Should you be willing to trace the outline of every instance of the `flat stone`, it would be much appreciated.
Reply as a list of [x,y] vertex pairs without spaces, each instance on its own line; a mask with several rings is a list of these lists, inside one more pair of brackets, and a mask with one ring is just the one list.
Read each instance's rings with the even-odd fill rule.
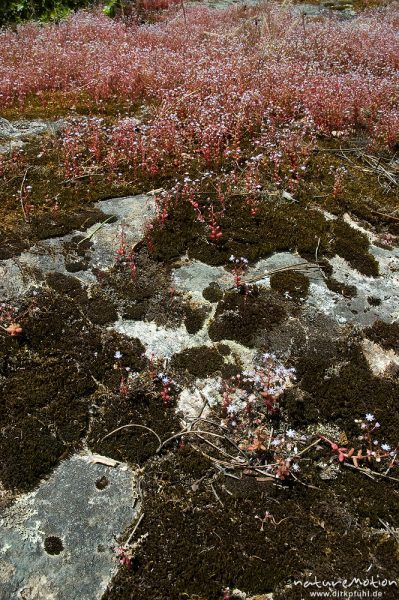
[[[91,265],[103,268],[108,268],[115,264],[116,256],[116,252],[120,244],[122,232],[125,237],[126,245],[130,246],[138,242],[143,238],[144,234],[145,225],[153,219],[156,213],[156,207],[154,197],[146,195],[136,195],[127,197],[117,198],[97,202],[95,206],[99,209],[106,215],[115,216],[116,220],[112,223],[107,223],[97,230],[91,239],[93,245],[90,252],[91,256]],[[94,225],[86,231],[88,236],[97,229],[98,225]]]
[[[5,600],[95,600],[100,599],[117,566],[114,557],[113,548],[116,544],[115,538],[135,519],[135,477],[125,464],[113,468],[98,464],[89,464],[89,456],[79,454],[61,463],[48,480],[32,492],[19,497],[15,503],[0,513],[0,568],[1,598]],[[55,545],[56,554],[49,554],[44,547],[49,548],[49,536],[60,539],[62,551]],[[97,487],[96,483],[100,478],[108,484]]]
[[[65,236],[40,241],[31,247],[29,251],[23,252],[20,256],[0,261],[0,301],[8,300],[22,296],[30,289],[38,285],[37,273],[44,275],[54,272],[75,276],[82,282],[88,284],[94,283],[96,279],[92,271],[93,267],[108,269],[114,265],[122,227],[128,244],[134,244],[142,239],[145,225],[155,214],[155,203],[152,197],[142,195],[118,198],[98,202],[95,206],[103,211],[105,215],[115,216],[115,221],[111,223],[95,224],[84,232],[74,232]],[[64,246],[77,234],[91,237],[92,246],[88,253],[89,262],[87,270],[72,274],[66,269],[64,255]]]
[[206,323],[199,332],[194,335],[188,333],[184,324],[177,328],[168,328],[158,325],[154,322],[124,320],[120,320],[113,325],[112,329],[131,338],[138,338],[146,349],[146,355],[149,357],[153,356],[159,358],[169,358],[185,349],[199,346],[208,345],[212,343],[209,337]]

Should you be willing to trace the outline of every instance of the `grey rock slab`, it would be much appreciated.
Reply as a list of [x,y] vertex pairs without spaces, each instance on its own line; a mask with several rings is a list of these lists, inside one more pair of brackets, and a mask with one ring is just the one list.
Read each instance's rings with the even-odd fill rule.
[[[339,324],[352,323],[363,327],[370,326],[377,318],[390,323],[399,318],[399,247],[385,249],[373,244],[374,236],[370,234],[370,252],[379,263],[380,277],[367,277],[351,267],[344,258],[336,256],[329,261],[333,268],[333,277],[341,283],[356,287],[357,293],[356,298],[347,298],[330,290],[327,286],[321,270],[309,267],[312,263],[291,252],[276,253],[265,259],[259,260],[243,277],[243,281],[256,279],[260,285],[270,286],[270,274],[276,270],[296,265],[296,269],[308,277],[311,286],[305,305],[330,317]],[[222,267],[212,267],[194,259],[183,264],[173,272],[174,283],[177,289],[190,294],[199,302],[207,303],[202,296],[203,290],[212,282],[217,282],[223,290],[233,285],[232,275]],[[371,306],[368,300],[371,296],[381,301],[380,306]],[[350,222],[351,226],[364,232],[369,233]]]
[[54,134],[62,128],[63,124],[62,120],[55,121],[47,120],[36,120],[32,121],[24,120],[20,120],[11,122],[1,117],[0,118],[0,139],[3,143],[0,146],[0,154],[5,153],[17,147],[23,147],[25,139],[47,132]]
[[0,138],[4,138],[5,137],[7,138],[12,136],[16,134],[18,130],[6,119],[2,117],[0,117]]
[[208,265],[197,260],[187,260],[184,264],[173,271],[172,276],[176,289],[183,292],[189,292],[195,295],[200,295],[204,304],[208,303],[202,297],[202,292],[208,287],[211,282],[217,282],[223,290],[231,286],[233,282],[232,276],[222,267],[217,267]]
[[[114,557],[113,548],[116,544],[115,538],[135,519],[138,507],[134,508],[137,495],[135,491],[136,482],[134,474],[123,464],[113,468],[100,464],[91,464],[88,456],[82,454],[74,456],[60,464],[49,479],[43,483],[34,491],[18,498],[15,503],[0,513],[0,600],[96,600],[100,598],[117,567]],[[62,540],[63,550],[57,555],[47,553],[44,546],[47,536],[56,536]],[[102,491],[96,487],[96,480],[105,476],[109,483]]]
[[173,354],[178,353],[186,349],[211,344],[207,329],[207,323],[213,314],[213,310],[208,319],[200,331],[194,335],[188,333],[184,324],[176,328],[168,328],[158,325],[154,322],[124,320],[120,320],[113,325],[112,329],[122,334],[132,338],[138,338],[144,346],[148,357],[154,356],[158,358],[171,358]]
[[[96,203],[96,207],[103,211],[105,215],[113,215],[117,218],[113,223],[95,224],[82,233],[76,231],[63,237],[53,238],[41,241],[32,246],[29,251],[23,252],[20,256],[0,261],[0,301],[9,300],[23,295],[30,289],[40,284],[40,275],[56,272],[76,277],[85,284],[91,284],[97,281],[92,271],[93,267],[108,269],[114,265],[122,229],[127,243],[131,245],[142,239],[145,225],[155,214],[155,203],[152,197],[144,195],[132,196],[107,200]],[[64,247],[76,234],[91,236],[92,248],[88,250],[89,264],[87,271],[81,271],[72,274],[65,268]]]
[[[347,285],[354,285],[357,290],[357,296],[351,300],[329,291],[324,282],[311,285],[310,294],[307,303],[342,324],[349,322],[364,327],[371,325],[377,318],[387,322],[393,322],[399,318],[399,247],[387,250],[372,245],[370,250],[379,263],[380,277],[367,277],[351,267],[343,258],[336,256],[329,261],[333,267],[333,277],[338,281]],[[367,299],[371,297],[379,299],[381,303],[377,306],[371,306]]]
[[[112,223],[105,223],[101,228],[96,231],[91,239],[93,245],[91,251],[91,265],[103,268],[108,268],[115,264],[116,252],[120,244],[122,231],[126,242],[129,247],[143,238],[145,225],[153,219],[156,213],[156,206],[154,197],[146,195],[137,195],[128,197],[116,198],[97,202],[95,206],[99,209],[106,215],[115,215],[116,221]],[[94,225],[86,231],[88,236],[97,229],[97,225]]]

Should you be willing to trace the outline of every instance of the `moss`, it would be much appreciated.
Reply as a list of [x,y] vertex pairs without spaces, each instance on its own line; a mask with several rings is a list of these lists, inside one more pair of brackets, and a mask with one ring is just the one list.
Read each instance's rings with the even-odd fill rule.
[[326,284],[329,289],[333,292],[341,295],[347,298],[353,298],[357,296],[357,288],[354,286],[348,285],[338,281],[332,277],[327,277]]
[[82,290],[68,277],[52,277],[50,281],[65,293],[43,290],[27,301],[29,311],[23,322],[25,338],[17,341],[1,336],[0,355],[4,377],[0,381],[0,479],[6,487],[23,490],[31,489],[41,478],[50,472],[60,459],[78,447],[86,434],[92,409],[92,397],[96,394],[99,383],[112,390],[118,389],[120,375],[114,368],[116,350],[122,352],[121,365],[138,371],[147,363],[143,358],[144,347],[136,340],[128,340],[115,333],[103,332],[89,321],[81,305],[66,294],[79,296]]
[[118,321],[118,314],[115,305],[103,294],[97,289],[91,296],[85,304],[86,312],[87,316],[91,322],[100,325],[104,325]]
[[343,221],[335,221],[332,226],[332,230],[334,237],[334,249],[337,254],[346,259],[351,266],[366,276],[375,277],[379,275],[379,270],[378,261],[372,255],[368,253],[369,246],[369,242],[366,236]]
[[[18,156],[10,157],[4,167],[5,175],[1,178],[0,195],[0,216],[2,223],[0,258],[8,258],[21,252],[39,240],[66,235],[75,230],[83,231],[95,223],[104,221],[107,217],[99,210],[92,207],[93,202],[111,197],[130,195],[135,192],[135,187],[125,181],[110,182],[105,175],[91,178],[68,181],[62,169],[63,160],[54,138],[48,134],[31,140],[18,152]],[[24,220],[19,200],[20,187],[26,171],[27,175],[25,183],[32,188],[28,201],[33,207],[27,224]],[[142,191],[140,185],[136,191]]]
[[100,115],[104,117],[117,117],[121,115],[128,116],[134,116],[137,112],[138,107],[136,103],[128,99],[122,99],[116,96],[103,100],[98,100],[90,94],[78,90],[60,91],[55,90],[53,91],[45,91],[39,96],[36,94],[27,95],[24,99],[16,104],[2,108],[2,116],[9,120],[27,119],[31,120],[43,118],[44,120],[70,117],[75,118],[80,115],[87,116]]
[[223,357],[216,348],[211,348],[207,346],[193,348],[187,349],[180,353],[174,355],[171,361],[171,367],[176,370],[188,371],[192,375],[199,378],[202,378],[221,370],[224,363]]
[[94,451],[120,461],[136,464],[142,464],[155,454],[159,443],[156,437],[148,431],[138,428],[126,428],[104,440],[104,436],[119,427],[132,423],[142,425],[153,429],[164,440],[180,430],[178,418],[174,415],[173,406],[164,407],[160,394],[149,393],[143,390],[136,390],[127,397],[118,396],[106,398],[90,431],[88,442],[89,447]]
[[223,293],[219,285],[220,284],[214,283],[216,282],[212,282],[203,290],[202,294],[205,300],[206,300],[212,303],[217,303],[223,297]]
[[303,274],[293,270],[286,270],[288,271],[283,271],[272,274],[270,278],[270,285],[272,289],[278,291],[284,295],[288,293],[289,297],[294,300],[302,300],[307,297],[309,289],[309,279]]
[[76,298],[83,299],[87,298],[87,296],[82,285],[79,280],[74,277],[65,275],[57,272],[52,272],[54,273],[49,273],[46,277],[46,283],[54,290],[59,294],[65,295],[72,298]]
[[231,354],[231,350],[229,346],[226,344],[219,343],[221,344],[217,344],[217,349],[220,354],[224,356],[228,356]]
[[109,484],[109,481],[107,477],[103,476],[99,478],[98,478],[95,483],[97,489],[101,490],[101,491],[105,489]]
[[[151,235],[152,253],[159,260],[171,260],[187,252],[189,257],[213,265],[227,264],[230,254],[244,257],[251,261],[255,261],[274,252],[285,251],[296,251],[302,256],[314,259],[315,250],[318,245],[318,257],[340,255],[363,274],[373,276],[378,275],[378,264],[369,251],[369,243],[367,237],[360,232],[355,230],[342,220],[326,220],[323,214],[315,209],[307,202],[288,205],[277,201],[265,201],[259,205],[257,214],[253,216],[240,198],[232,197],[226,204],[224,213],[219,225],[223,234],[217,242],[207,239],[208,230],[204,224],[196,220],[196,215],[188,202],[181,202],[170,208],[169,218],[164,224],[156,223]],[[206,210],[207,206],[204,200],[202,210]]]
[[136,273],[133,278],[129,269],[119,265],[108,272],[100,273],[98,279],[103,294],[110,299],[124,319],[155,321],[158,325],[167,326],[174,326],[179,325],[183,322],[185,315],[185,309],[180,295],[171,288],[170,269],[167,265],[161,265],[150,256],[146,248],[141,248],[135,256]]
[[257,339],[267,330],[273,328],[284,320],[286,313],[281,304],[268,292],[253,285],[250,295],[236,291],[226,292],[218,305],[214,318],[209,327],[209,336],[214,341],[228,339],[233,340],[249,347],[255,346]]
[[3,427],[2,433],[0,437],[0,478],[4,486],[11,489],[27,490],[34,486],[41,478],[50,472],[63,455],[65,448],[63,444],[50,430],[50,424],[44,426],[35,417],[27,417],[17,422],[13,421],[7,426]]
[[[211,463],[187,444],[174,452],[153,461],[147,467],[143,484],[144,500],[146,508],[141,531],[150,533],[138,550],[132,569],[120,569],[104,594],[104,600],[122,600],[144,596],[148,600],[195,598],[222,600],[223,591],[227,586],[245,591],[248,596],[273,592],[278,599],[296,598],[297,587],[286,587],[292,579],[305,579],[309,571],[319,580],[337,578],[337,573],[350,580],[366,570],[374,556],[380,556],[379,572],[384,573],[391,567],[390,579],[395,578],[399,568],[387,553],[381,551],[378,539],[358,524],[356,482],[358,474],[344,473],[336,495],[330,484],[319,480],[316,489],[300,487],[282,489],[245,477],[238,480],[216,476]],[[393,487],[381,481],[381,488],[371,481],[362,478],[359,486],[374,487],[369,510],[377,509],[381,494],[391,492]],[[260,519],[268,510],[279,525],[267,522],[261,527]],[[395,496],[391,493],[389,504],[391,521],[396,517]],[[162,560],[159,560],[159,547],[162,547]]]
[[372,306],[380,306],[382,301],[379,298],[371,296],[367,298],[368,303]]
[[[381,180],[379,173],[370,171],[366,156],[371,152],[360,139],[348,140],[348,147],[354,148],[354,152],[350,154],[350,161],[343,158],[341,150],[342,142],[338,140],[319,140],[318,149],[313,155],[307,167],[299,198],[308,201],[312,199],[321,207],[338,216],[349,213],[362,222],[367,228],[370,224],[378,231],[383,232],[387,231],[396,236],[399,232],[399,222],[382,215],[391,214],[397,206],[397,194],[395,188],[385,184]],[[342,191],[338,196],[333,196],[334,174],[337,170],[343,168],[345,173],[342,183]],[[390,168],[384,161],[389,162],[389,158],[380,154],[378,158],[385,167]],[[361,160],[364,154],[366,161]]]
[[204,323],[208,313],[208,309],[201,306],[185,305],[183,308],[185,315],[184,322],[186,329],[188,333],[193,335],[200,331]]
[[55,536],[49,536],[45,539],[44,543],[44,547],[46,552],[51,555],[57,555],[61,553],[64,549],[64,547],[62,541],[59,537]]
[[[397,436],[397,430],[399,426],[399,417],[396,409],[399,390],[399,383],[373,376],[361,349],[355,342],[347,341],[340,344],[333,356],[327,354],[323,355],[320,351],[307,353],[298,360],[297,367],[297,373],[300,389],[304,396],[302,425],[314,422],[325,422],[334,423],[355,440],[359,433],[359,429],[353,420],[371,412],[381,424],[381,432],[387,440],[395,440]],[[300,418],[297,411],[293,416]]]
[[374,342],[389,350],[391,349],[397,352],[399,351],[399,320],[389,324],[378,319],[372,326],[364,330],[364,335]]

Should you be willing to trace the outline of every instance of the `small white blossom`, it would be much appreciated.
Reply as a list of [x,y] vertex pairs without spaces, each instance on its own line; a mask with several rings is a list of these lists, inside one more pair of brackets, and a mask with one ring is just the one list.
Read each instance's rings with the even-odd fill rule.
[[116,359],[120,359],[122,358],[122,354],[119,350],[115,352],[114,357]]
[[295,430],[291,429],[288,429],[286,432],[287,437],[291,438],[295,437],[296,433]]
[[389,445],[385,443],[381,445],[382,450],[387,451],[391,450],[391,449],[390,445]]
[[365,419],[370,422],[374,421],[375,418],[373,414],[369,413],[368,412],[365,416]]

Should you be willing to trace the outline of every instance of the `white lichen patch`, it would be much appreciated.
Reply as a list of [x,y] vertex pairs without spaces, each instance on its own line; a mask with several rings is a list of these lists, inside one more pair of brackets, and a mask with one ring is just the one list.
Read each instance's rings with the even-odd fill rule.
[[181,412],[184,416],[184,421],[194,419],[200,415],[204,417],[208,415],[211,408],[219,404],[221,399],[220,391],[222,382],[220,377],[215,378],[197,379],[190,388],[184,388],[179,395],[177,406],[177,411]]
[[370,368],[375,376],[383,376],[393,369],[399,369],[399,355],[395,353],[392,349],[385,349],[368,339],[364,339],[362,342],[362,348]]

